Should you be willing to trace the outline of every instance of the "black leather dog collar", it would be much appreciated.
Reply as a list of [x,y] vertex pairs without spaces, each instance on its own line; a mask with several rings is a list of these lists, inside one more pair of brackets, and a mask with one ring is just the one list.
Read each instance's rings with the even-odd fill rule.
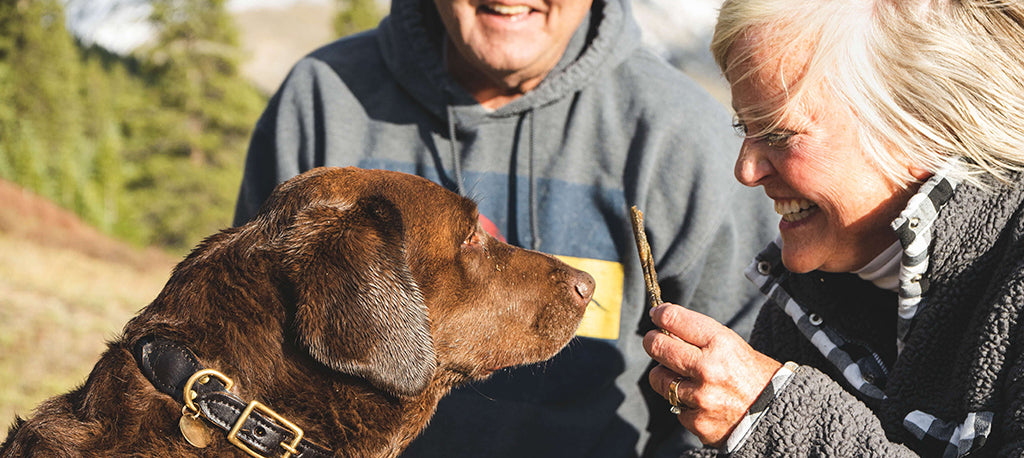
[[[185,347],[175,342],[158,337],[149,336],[139,340],[133,348],[133,354],[141,371],[159,391],[169,395],[188,409],[190,405],[212,424],[228,432],[229,441],[252,456],[263,457],[277,457],[322,458],[332,457],[333,453],[305,439],[294,440],[301,437],[302,431],[268,408],[255,401],[246,403],[228,390],[233,382],[221,376],[193,377],[200,371],[217,373],[205,370],[193,353]],[[184,389],[191,382],[190,391],[194,393],[191,400],[185,401]]]

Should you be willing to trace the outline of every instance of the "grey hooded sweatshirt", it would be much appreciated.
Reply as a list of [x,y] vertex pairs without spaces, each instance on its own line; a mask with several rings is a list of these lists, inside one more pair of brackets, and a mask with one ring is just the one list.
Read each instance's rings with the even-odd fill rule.
[[643,334],[652,328],[629,218],[631,204],[643,210],[664,299],[703,312],[746,333],[752,324],[755,289],[743,276],[744,265],[772,238],[776,218],[761,193],[737,184],[730,173],[739,147],[727,110],[686,77],[640,45],[640,30],[632,18],[628,0],[597,0],[557,66],[536,89],[494,111],[483,108],[445,72],[443,49],[445,32],[431,0],[393,0],[390,14],[377,29],[332,42],[298,62],[259,120],[249,150],[234,222],[240,225],[252,217],[276,184],[308,169],[323,165],[389,169],[420,175],[470,197],[510,243],[550,253],[594,275],[598,290],[574,341],[550,362],[498,372],[487,381],[458,389],[443,400],[429,426],[403,456],[471,457],[676,456],[684,446],[684,433],[662,397],[651,390],[646,377],[652,363],[640,344]]

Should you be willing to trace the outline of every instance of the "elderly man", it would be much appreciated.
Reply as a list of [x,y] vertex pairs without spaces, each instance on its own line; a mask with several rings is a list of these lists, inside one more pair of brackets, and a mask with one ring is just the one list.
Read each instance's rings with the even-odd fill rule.
[[731,155],[740,142],[727,128],[730,114],[699,87],[640,45],[640,30],[632,18],[628,0],[393,0],[390,14],[377,29],[333,42],[298,62],[257,124],[250,148],[234,222],[248,221],[276,184],[311,167],[334,164],[417,173],[477,200],[486,227],[516,244],[556,255],[597,278],[597,292],[573,343],[548,364],[498,371],[490,380],[456,391],[443,400],[431,424],[403,456],[473,457],[576,456],[671,456],[688,447],[684,433],[667,406],[645,381],[651,365],[639,338],[652,326],[644,305],[645,293],[627,210],[633,204],[647,212],[647,228],[665,300],[683,304],[746,332],[753,318],[748,307],[756,291],[741,277],[744,264],[768,240],[772,225],[768,203],[730,180]]

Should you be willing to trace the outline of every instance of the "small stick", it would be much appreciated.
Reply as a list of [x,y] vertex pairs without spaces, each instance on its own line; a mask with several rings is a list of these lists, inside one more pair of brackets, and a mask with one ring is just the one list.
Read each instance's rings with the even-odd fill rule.
[[[646,291],[650,305],[653,308],[662,304],[661,293],[654,266],[654,262],[649,245],[647,241],[643,223],[643,213],[635,206],[631,206],[631,220],[639,256],[644,275]],[[660,332],[671,337],[673,335],[665,329],[660,329]]]
[[647,296],[652,308],[658,306],[662,303],[660,287],[657,280],[657,276],[655,270],[653,257],[644,231],[643,214],[636,206],[631,206],[631,220],[635,239],[640,259],[641,266],[643,270]]

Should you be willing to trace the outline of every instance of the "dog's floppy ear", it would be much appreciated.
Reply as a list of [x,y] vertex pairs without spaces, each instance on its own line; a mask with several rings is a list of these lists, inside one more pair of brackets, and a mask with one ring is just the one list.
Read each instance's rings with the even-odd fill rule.
[[296,300],[295,327],[301,342],[315,359],[340,372],[364,378],[378,388],[395,395],[414,395],[423,391],[430,382],[436,367],[426,307],[421,293],[406,261],[401,214],[391,202],[380,196],[365,197],[348,207],[315,205],[300,211],[293,223],[277,241],[282,265]]

